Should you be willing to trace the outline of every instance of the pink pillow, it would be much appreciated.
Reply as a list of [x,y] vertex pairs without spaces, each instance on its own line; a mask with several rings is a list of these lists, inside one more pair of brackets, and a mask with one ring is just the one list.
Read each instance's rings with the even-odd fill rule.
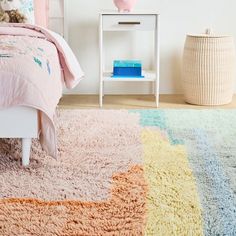
[[48,18],[49,4],[48,0],[34,0],[34,4],[35,20],[35,24],[46,28],[48,27]]

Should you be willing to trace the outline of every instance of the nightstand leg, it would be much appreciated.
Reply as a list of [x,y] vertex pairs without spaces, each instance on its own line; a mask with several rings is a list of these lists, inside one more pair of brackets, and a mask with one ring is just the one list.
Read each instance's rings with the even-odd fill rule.
[[159,105],[159,83],[160,82],[156,81],[155,86],[155,92],[156,106],[158,109]]
[[156,77],[155,88],[156,100],[156,104],[157,108],[159,107],[159,103],[160,89],[160,33],[159,35],[160,28],[159,19],[159,15],[157,15],[156,18],[156,28],[155,43],[156,59]]
[[99,28],[99,50],[100,54],[99,58],[100,70],[100,85],[99,100],[100,108],[104,107],[103,106],[104,89],[103,72],[104,68],[104,64],[103,59],[104,61],[103,54],[103,18],[101,13],[100,16],[99,21],[100,19]]
[[100,108],[104,107],[103,106],[103,102],[104,93],[103,89],[104,91],[103,86],[103,82],[101,79],[100,86],[99,100]]

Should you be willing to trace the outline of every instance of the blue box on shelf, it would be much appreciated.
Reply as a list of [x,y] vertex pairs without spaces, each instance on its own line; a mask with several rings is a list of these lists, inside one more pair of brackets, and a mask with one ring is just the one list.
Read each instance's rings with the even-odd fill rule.
[[113,66],[113,78],[144,78],[144,76],[142,76],[142,65],[141,61],[137,60],[115,60]]

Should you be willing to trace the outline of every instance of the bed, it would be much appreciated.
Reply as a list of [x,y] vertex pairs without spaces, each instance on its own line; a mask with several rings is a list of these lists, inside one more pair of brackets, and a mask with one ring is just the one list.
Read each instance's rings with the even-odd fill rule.
[[[83,77],[83,73],[72,51],[63,39],[57,34],[41,27],[29,24],[18,24],[10,23],[0,27],[0,120],[0,138],[17,138],[22,139],[22,166],[28,166],[30,162],[30,157],[31,143],[33,138],[39,138],[43,148],[53,157],[57,158],[56,135],[54,126],[55,110],[57,105],[62,94],[63,84],[66,84],[67,88],[72,88],[76,86]],[[67,0],[49,0],[49,11],[48,24],[51,29],[55,28],[67,40],[66,6]],[[58,29],[58,25],[63,26]]]

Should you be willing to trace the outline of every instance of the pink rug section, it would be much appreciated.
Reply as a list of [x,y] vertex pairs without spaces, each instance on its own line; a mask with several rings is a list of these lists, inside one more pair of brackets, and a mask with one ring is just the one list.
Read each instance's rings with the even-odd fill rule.
[[62,110],[58,110],[57,134],[58,138],[59,158],[57,161],[47,155],[42,150],[38,141],[34,140],[32,149],[31,162],[30,166],[26,169],[21,166],[21,147],[20,140],[0,140],[0,198],[35,198],[48,201],[72,200],[89,201],[103,201],[109,199],[112,182],[112,176],[118,173],[127,172],[132,166],[142,164],[141,128],[139,124],[139,116],[136,114],[131,114],[126,111]]

